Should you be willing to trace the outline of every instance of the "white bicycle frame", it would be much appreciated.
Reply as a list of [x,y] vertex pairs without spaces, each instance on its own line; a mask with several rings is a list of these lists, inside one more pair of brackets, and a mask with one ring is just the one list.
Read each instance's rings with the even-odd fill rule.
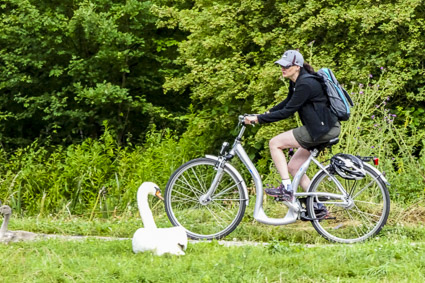
[[[352,199],[337,179],[327,171],[325,167],[315,158],[319,153],[317,149],[311,150],[310,156],[302,165],[294,177],[292,182],[292,186],[296,191],[302,177],[306,172],[312,160],[320,169],[313,178],[311,184],[321,171],[325,172],[337,186],[341,194],[337,194],[316,192],[295,192],[295,202],[283,202],[289,209],[284,218],[271,218],[266,215],[263,208],[263,185],[260,175],[241,144],[241,140],[246,127],[243,123],[240,132],[228,154],[228,155],[233,156],[237,155],[249,171],[254,181],[256,189],[256,199],[254,213],[254,219],[259,222],[270,225],[284,225],[292,223],[299,219],[303,208],[297,198],[300,197],[314,197],[316,203],[321,203],[318,197],[328,197],[336,202],[331,202],[327,201],[326,203],[332,203],[342,207],[350,207],[353,203]],[[225,166],[235,174],[243,187],[245,196],[244,197],[248,205],[248,193],[246,185],[241,175],[234,167],[229,164],[225,158],[207,155],[206,158],[214,159],[218,161],[217,173],[207,193],[201,197],[201,203],[207,204],[221,179]],[[239,121],[242,122],[243,116],[239,116]]]

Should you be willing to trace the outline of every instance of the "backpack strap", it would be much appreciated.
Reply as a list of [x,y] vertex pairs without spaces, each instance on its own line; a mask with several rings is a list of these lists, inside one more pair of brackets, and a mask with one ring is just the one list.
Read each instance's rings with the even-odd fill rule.
[[322,76],[314,74],[307,73],[300,75],[299,79],[309,78],[313,78],[317,80],[320,83],[324,94],[328,99],[329,100],[327,93],[327,88],[325,80]]

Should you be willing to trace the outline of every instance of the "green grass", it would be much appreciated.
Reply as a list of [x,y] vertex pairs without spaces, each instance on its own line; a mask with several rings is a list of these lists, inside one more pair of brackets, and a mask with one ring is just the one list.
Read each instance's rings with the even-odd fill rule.
[[[224,239],[229,240],[241,240],[267,242],[267,245],[253,246],[225,247],[216,242],[190,243],[185,256],[178,257],[167,255],[160,258],[149,253],[133,254],[131,247],[131,240],[115,240],[109,241],[93,238],[79,240],[45,239],[32,242],[23,242],[0,245],[0,253],[2,257],[0,264],[0,282],[288,282],[425,282],[425,228],[423,224],[425,206],[421,203],[406,207],[394,203],[388,223],[377,237],[362,243],[352,245],[334,244],[327,242],[314,230],[309,222],[300,222],[284,226],[270,226],[261,224],[255,221],[252,216],[253,203],[251,203],[242,222],[235,231]],[[23,230],[49,234],[119,237],[131,238],[135,230],[143,225],[136,212],[121,215],[104,219],[63,215],[43,217],[13,217],[10,224],[10,230]],[[154,217],[159,227],[171,226],[164,212],[162,203],[153,204]],[[265,201],[265,208],[269,216],[276,217],[284,215],[284,211],[280,205]]]
[[0,246],[0,251],[3,259],[0,263],[0,282],[7,282],[215,282],[344,282],[423,282],[425,278],[425,245],[406,242],[376,240],[354,245],[323,245],[308,247],[304,245],[273,242],[267,246],[222,247],[217,242],[190,244],[184,257],[169,256],[157,257],[150,253],[136,254],[131,253],[131,240],[109,241],[91,239],[76,241],[68,241],[56,239],[50,239],[33,242],[23,242]]

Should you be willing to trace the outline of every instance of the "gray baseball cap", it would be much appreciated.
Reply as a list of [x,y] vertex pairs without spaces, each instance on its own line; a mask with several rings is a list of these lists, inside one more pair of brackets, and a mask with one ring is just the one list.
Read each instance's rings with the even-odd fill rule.
[[278,60],[273,63],[278,64],[281,66],[286,67],[288,67],[294,65],[299,65],[297,66],[303,67],[304,61],[303,57],[300,52],[299,52],[295,50],[288,50],[282,55],[281,59]]

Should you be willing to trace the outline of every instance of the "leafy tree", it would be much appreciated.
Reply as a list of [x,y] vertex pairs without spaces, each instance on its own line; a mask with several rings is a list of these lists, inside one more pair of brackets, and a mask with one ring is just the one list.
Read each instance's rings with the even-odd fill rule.
[[[413,104],[420,109],[424,109],[424,40],[424,3],[419,0],[397,1],[321,1],[317,0],[301,1],[264,1],[254,0],[232,1],[194,1],[193,9],[185,9],[166,5],[156,9],[163,26],[181,29],[190,33],[186,40],[180,42],[178,61],[189,70],[168,78],[164,88],[180,92],[190,87],[193,111],[211,127],[204,128],[203,132],[213,141],[223,135],[223,129],[230,129],[234,125],[237,114],[247,112],[262,112],[283,99],[287,92],[287,83],[279,82],[279,70],[272,64],[286,49],[299,49],[305,55],[305,59],[316,68],[329,67],[335,71],[339,79],[348,86],[366,81],[368,77],[381,74],[381,67],[386,69],[382,80],[386,87],[382,95],[391,97],[392,107],[400,106],[400,113],[412,113],[409,107]],[[285,121],[260,130],[253,144],[255,148],[262,148],[268,136],[294,125],[292,121]]]
[[187,101],[184,94],[178,97],[163,94],[162,87],[164,76],[178,71],[172,62],[177,38],[184,36],[181,32],[155,28],[156,17],[149,12],[153,2],[132,0],[62,1],[0,0],[0,118],[1,139],[3,146],[27,144],[37,137],[51,136],[55,143],[70,143],[89,137],[99,137],[104,120],[118,133],[118,139],[122,141],[127,133],[141,139],[146,130],[154,124],[159,128],[170,127],[168,122],[173,113],[181,111]]

